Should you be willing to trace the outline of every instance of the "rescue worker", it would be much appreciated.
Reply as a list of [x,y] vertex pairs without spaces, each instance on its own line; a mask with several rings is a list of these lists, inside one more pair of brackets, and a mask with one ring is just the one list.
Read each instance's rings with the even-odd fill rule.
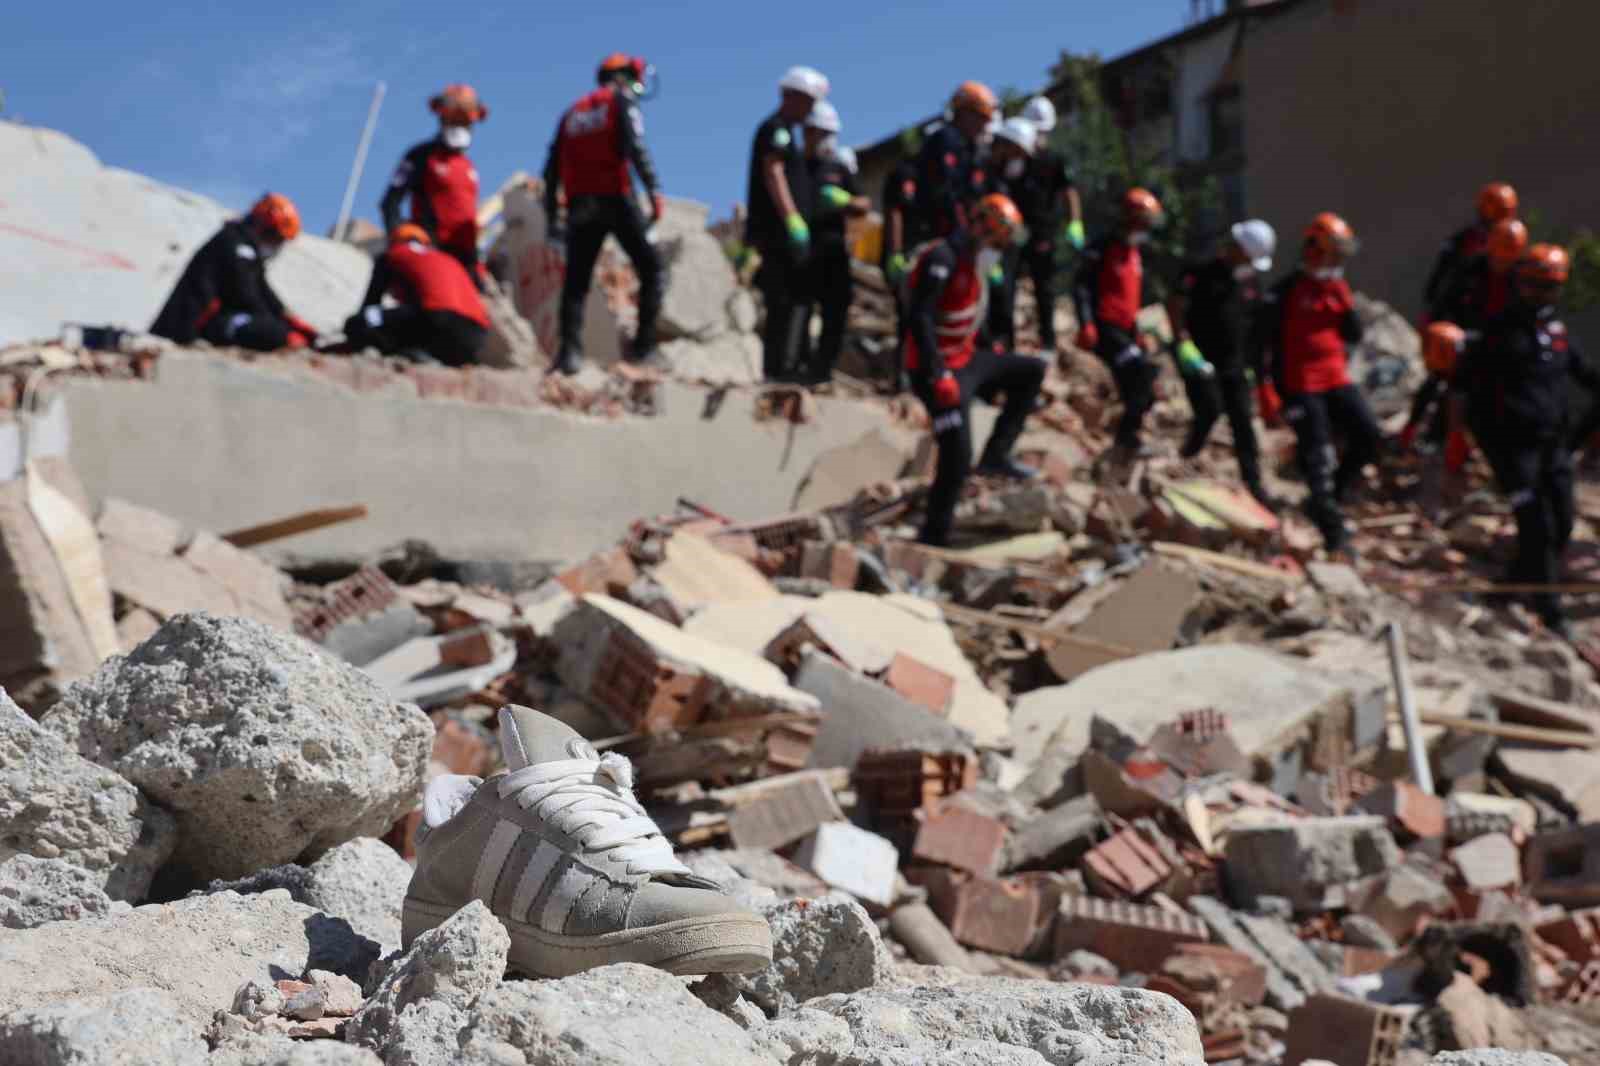
[[1074,297],[1079,324],[1077,347],[1094,352],[1110,367],[1123,407],[1111,450],[1102,459],[1120,466],[1139,454],[1143,419],[1154,401],[1153,385],[1158,369],[1150,357],[1156,347],[1152,339],[1137,332],[1137,316],[1142,304],[1144,268],[1141,250],[1164,218],[1160,201],[1146,189],[1135,187],[1125,192],[1120,207],[1120,219],[1117,231],[1085,250],[1075,281]]
[[[638,102],[654,72],[642,58],[615,53],[602,60],[597,71],[597,88],[580,98],[562,115],[550,148],[544,172],[544,205],[552,242],[566,242],[567,258],[559,312],[560,344],[554,367],[559,374],[575,374],[581,362],[583,310],[596,261],[605,238],[614,234],[631,261],[639,281],[638,326],[626,358],[638,363],[657,361],[657,326],[664,286],[662,261],[649,229],[663,217],[664,201],[653,162],[644,142],[644,126]],[[632,170],[636,170],[650,203],[650,217],[646,220],[634,195]],[[558,207],[564,199],[566,210],[565,224],[559,222]]]
[[402,204],[409,199],[409,220],[427,231],[437,247],[456,257],[481,289],[486,273],[479,260],[477,219],[479,174],[465,152],[472,142],[472,127],[487,118],[488,110],[470,85],[452,84],[429,100],[430,109],[438,116],[440,127],[436,137],[412,147],[400,161],[380,206],[386,231],[392,233],[403,220]]
[[[1515,269],[1512,301],[1505,312],[1488,323],[1480,340],[1468,347],[1457,368],[1447,462],[1458,469],[1469,450],[1464,429],[1468,426],[1488,457],[1502,491],[1507,495],[1517,523],[1517,554],[1508,581],[1548,586],[1558,581],[1574,521],[1573,467],[1569,436],[1572,418],[1569,389],[1574,379],[1592,391],[1600,387],[1600,377],[1584,359],[1561,318],[1556,305],[1570,272],[1569,254],[1558,245],[1535,244]],[[1552,632],[1569,639],[1572,633],[1553,590],[1532,594],[1530,603]]]
[[[1435,316],[1428,328],[1440,323],[1451,324],[1465,331],[1477,332],[1508,307],[1512,286],[1512,271],[1527,249],[1528,237],[1526,226],[1516,218],[1505,218],[1490,229],[1482,254],[1476,255],[1456,269],[1435,310]],[[1447,418],[1440,402],[1448,390],[1449,376],[1430,365],[1430,373],[1414,397],[1407,423],[1399,435],[1399,445],[1407,451],[1414,446],[1417,437],[1426,426],[1428,442],[1436,446],[1444,442]]]
[[1166,305],[1174,336],[1176,358],[1190,398],[1194,419],[1180,453],[1185,459],[1199,455],[1221,413],[1226,412],[1243,483],[1251,494],[1265,506],[1275,509],[1278,503],[1264,488],[1258,444],[1252,422],[1250,346],[1251,324],[1261,302],[1263,274],[1271,270],[1276,238],[1273,228],[1261,219],[1234,224],[1218,256],[1184,268]]
[[942,237],[965,225],[970,207],[982,193],[985,185],[984,171],[977,164],[978,151],[999,109],[998,100],[992,90],[980,82],[968,81],[957,87],[949,102],[946,122],[924,139],[917,158],[916,211],[920,228],[930,237]]
[[[1377,461],[1381,437],[1376,420],[1349,373],[1349,348],[1362,340],[1363,330],[1344,271],[1346,262],[1359,249],[1353,230],[1342,217],[1323,212],[1306,228],[1300,266],[1267,293],[1257,320],[1261,328],[1256,340],[1265,373],[1257,392],[1264,420],[1273,425],[1284,417],[1296,433],[1298,460],[1309,489],[1305,510],[1321,533],[1330,554],[1347,550],[1348,534],[1341,512],[1341,501],[1367,464]],[[1334,443],[1336,435],[1344,437],[1346,452],[1340,459]]]
[[193,255],[149,332],[184,345],[201,338],[215,345],[240,347],[258,351],[309,347],[318,335],[314,327],[287,311],[266,278],[266,264],[301,232],[301,219],[295,205],[282,194],[268,193],[259,199],[244,218],[231,220]]
[[813,251],[808,266],[808,290],[821,315],[821,334],[802,380],[809,385],[829,382],[844,342],[847,318],[854,291],[846,232],[847,217],[865,215],[871,206],[859,193],[853,169],[853,153],[837,144],[841,123],[836,109],[825,100],[817,103],[803,125],[811,201],[805,216],[813,238]]
[[[474,362],[487,336],[489,318],[477,288],[458,259],[434,247],[427,232],[415,223],[402,223],[390,234],[388,248],[377,260],[361,309],[344,323],[347,343],[353,348],[374,347],[386,354],[420,354],[452,367]],[[396,301],[396,306],[383,307],[383,297],[387,294]]]
[[894,385],[896,393],[908,391],[909,387],[897,338],[905,332],[903,284],[908,263],[908,253],[920,243],[914,212],[917,184],[914,156],[908,152],[887,174],[881,193],[882,235],[880,243],[880,267],[893,297],[896,320],[897,347],[894,366]]
[[955,509],[974,459],[970,411],[973,398],[991,400],[1004,393],[1004,404],[976,467],[979,473],[1009,478],[1031,478],[1036,472],[1010,458],[1012,451],[1037,400],[1046,368],[1040,359],[988,350],[976,343],[989,287],[985,276],[988,264],[1016,240],[1023,223],[1015,205],[1001,194],[989,194],[973,206],[968,226],[920,247],[910,270],[905,360],[915,390],[929,410],[938,453],[934,481],[928,497],[921,542],[937,546],[948,543]]
[[1448,311],[1445,301],[1454,283],[1455,274],[1468,262],[1486,251],[1491,229],[1500,221],[1517,218],[1519,206],[1517,193],[1510,184],[1496,182],[1484,185],[1479,191],[1476,203],[1478,220],[1452,235],[1438,254],[1425,284],[1423,303],[1424,309],[1424,326],[1429,321],[1442,318],[1448,321]]
[[[1002,121],[993,132],[985,171],[986,191],[1002,193],[1018,205],[1027,169],[1036,148],[1037,131],[1027,119],[1016,117]],[[1007,248],[989,280],[992,286],[988,318],[985,331],[988,341],[997,352],[1015,349],[1015,285],[1022,249],[1014,245]]]
[[[1027,102],[1021,117],[1032,124],[1036,132],[1035,146],[1020,180],[1011,183],[1013,198],[1022,213],[1029,240],[1022,247],[1017,275],[1026,274],[1031,280],[1039,313],[1039,337],[1042,350],[1053,353],[1057,347],[1055,321],[1057,254],[1062,242],[1081,252],[1086,242],[1081,199],[1069,165],[1061,154],[1048,146],[1048,136],[1057,124],[1055,108],[1048,98],[1040,96]],[[1016,278],[1008,274],[1008,284],[1014,292]]]
[[816,103],[825,99],[830,88],[827,78],[812,68],[797,65],[779,79],[780,107],[757,127],[753,141],[748,178],[745,244],[759,252],[761,263],[754,280],[763,297],[765,316],[762,336],[764,377],[773,381],[788,377],[804,364],[806,347],[804,331],[810,312],[805,300],[805,270],[811,248],[811,234],[801,209],[810,200],[808,172],[796,126],[808,117]]

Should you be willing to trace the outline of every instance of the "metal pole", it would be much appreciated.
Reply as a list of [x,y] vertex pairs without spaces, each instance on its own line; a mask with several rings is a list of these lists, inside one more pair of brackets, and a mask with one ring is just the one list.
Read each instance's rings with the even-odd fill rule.
[[1385,632],[1393,679],[1412,771],[1418,788],[1432,796],[1435,791],[1426,749],[1421,736],[1421,726],[1410,682],[1403,632],[1398,622],[1390,621]]
[[367,120],[360,138],[333,234],[335,240],[344,240],[349,222],[355,194],[363,171],[383,99],[386,93],[386,84],[380,81],[376,85]]

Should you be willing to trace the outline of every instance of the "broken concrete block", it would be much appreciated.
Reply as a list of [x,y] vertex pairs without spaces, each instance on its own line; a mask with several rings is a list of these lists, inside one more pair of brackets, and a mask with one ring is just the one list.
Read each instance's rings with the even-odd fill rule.
[[32,1064],[64,1064],[161,1063],[167,1066],[205,1066],[210,1056],[198,1022],[182,1017],[171,995],[155,988],[135,988],[115,995],[74,998],[12,1013],[0,1021],[0,1061],[21,1066]]
[[1502,832],[1482,836],[1449,851],[1448,856],[1456,866],[1469,889],[1475,891],[1514,887],[1521,883],[1521,857],[1516,844]]
[[977,780],[977,761],[963,753],[910,750],[865,751],[859,758],[851,776],[857,796],[857,804],[868,825],[897,843],[909,848],[923,812],[933,811],[943,798],[973,786]]
[[555,579],[572,597],[577,598],[590,593],[599,593],[615,597],[623,595],[640,574],[628,554],[622,547],[614,547],[595,554],[556,575]]
[[851,444],[820,452],[797,489],[791,510],[804,513],[819,511],[850,502],[862,490],[876,483],[892,481],[900,476],[911,458],[913,449],[908,437],[902,434],[891,435],[882,429],[873,429]]
[[1600,752],[1580,749],[1558,749],[1523,747],[1503,742],[1497,747],[1493,758],[1503,769],[1508,784],[1518,792],[1535,794],[1551,802],[1575,821],[1600,821]]
[[[456,634],[414,639],[434,645],[439,664],[396,685],[387,686],[396,700],[417,704],[425,709],[456,702],[483,690],[497,678],[509,672],[515,664],[517,649],[515,641],[495,630],[482,630],[465,638]],[[483,659],[482,664],[460,667],[445,660],[448,653],[462,660]],[[410,643],[384,657],[386,659],[414,643]]]
[[1060,900],[1056,922],[1054,945],[1057,958],[1078,950],[1090,951],[1116,964],[1120,970],[1153,974],[1182,943],[1205,943],[1210,939],[1205,925],[1197,919],[1158,907],[1069,895]]
[[1385,818],[1399,839],[1408,843],[1421,840],[1438,841],[1446,834],[1446,802],[1437,796],[1428,794],[1406,780],[1381,783],[1376,789],[1357,800],[1355,806],[1357,810]]
[[1064,879],[1058,874],[1039,872],[1000,878],[939,871],[929,879],[930,902],[957,942],[969,947],[1019,958],[1033,958],[1049,948],[1057,910],[1063,897]]
[[814,697],[825,710],[809,764],[814,767],[841,766],[852,770],[863,753],[875,749],[901,750],[915,748],[931,752],[972,753],[969,739],[950,723],[906,699],[879,682],[853,673],[823,653],[811,652],[805,659],[795,677],[795,687]]
[[809,541],[802,545],[798,576],[823,580],[835,588],[847,590],[855,590],[860,572],[860,559],[853,544],[843,541]]
[[756,791],[728,813],[729,832],[736,848],[776,850],[811,834],[825,823],[845,820],[833,791],[818,771],[802,771],[763,782]]
[[252,553],[240,549],[212,534],[203,531],[195,533],[182,554],[182,559],[202,574],[222,585],[236,602],[235,612],[287,632],[294,632],[294,620],[286,599],[287,579],[283,573]]
[[831,822],[821,826],[801,843],[794,861],[832,887],[840,889],[864,901],[886,908],[894,901],[898,853],[892,844],[883,838],[844,822]]
[[1090,887],[1102,895],[1113,898],[1137,899],[1160,887],[1172,873],[1172,866],[1165,860],[1160,851],[1133,829],[1125,829],[1089,850],[1083,860],[1083,870]]
[[1334,976],[1305,945],[1294,929],[1280,919],[1253,916],[1231,910],[1214,897],[1192,895],[1187,902],[1188,906],[1208,927],[1217,941],[1248,956],[1266,968],[1266,1002],[1281,1010],[1291,1010],[1305,1003],[1307,995],[1334,994],[1337,990]]
[[778,633],[762,651],[762,656],[790,675],[797,671],[808,649],[815,648],[838,660],[855,673],[876,674],[883,672],[890,660],[886,651],[826,617],[807,612]]
[[174,518],[116,497],[107,497],[102,504],[96,522],[96,529],[102,540],[113,541],[147,554],[160,557],[178,554],[186,539],[183,525]]
[[955,689],[955,679],[948,674],[924,663],[902,652],[896,652],[883,679],[888,686],[915,703],[941,715],[948,712]]
[[1529,894],[1541,902],[1558,903],[1570,907],[1589,907],[1600,905],[1600,824],[1592,823],[1568,829],[1536,835],[1527,843],[1525,854],[1526,881]]
[[1026,869],[1065,869],[1092,846],[1103,825],[1103,813],[1093,797],[1078,798],[1051,809],[1028,817],[1015,826],[1008,839],[1001,862],[1001,871],[1010,872]]
[[[1092,610],[1085,619],[1069,628],[1071,634],[1140,654],[1172,649],[1183,623],[1201,590],[1191,571],[1151,562],[1111,590]],[[1125,656],[1076,644],[1058,643],[1046,649],[1046,658],[1054,674],[1063,681],[1071,681],[1090,670]]]
[[[1446,914],[1454,908],[1456,902],[1452,893],[1440,879],[1413,863],[1403,862],[1383,877],[1380,887],[1369,897],[1361,909],[1362,915],[1372,919],[1388,937],[1400,942],[1408,941],[1423,920]],[[1383,944],[1366,944],[1370,947],[1381,948]]]
[[1371,589],[1353,568],[1345,564],[1311,561],[1306,564],[1307,576],[1324,594],[1334,598],[1358,601],[1370,599]]
[[679,531],[666,540],[663,561],[648,569],[650,574],[687,616],[711,603],[749,600],[776,599],[780,594],[770,581],[746,561],[715,546],[706,538]]
[[324,587],[320,603],[296,612],[295,631],[304,638],[322,646],[330,653],[356,666],[363,666],[414,637],[432,632],[432,625],[408,600],[401,596],[395,584],[376,567],[364,567],[353,575]]
[[926,814],[917,832],[912,851],[912,858],[983,876],[991,876],[996,872],[1007,841],[1008,832],[1004,823],[967,805],[958,794]]
[[1394,1061],[1407,1032],[1407,1013],[1401,1010],[1329,995],[1311,997],[1303,1006],[1290,1010],[1284,1063],[1302,1063],[1310,1059],[1322,1059],[1338,1066],[1376,1066]]
[[1341,904],[1344,897],[1336,897],[1337,888],[1385,872],[1400,861],[1401,853],[1382,818],[1361,816],[1300,819],[1262,826],[1241,826],[1230,831],[1226,846],[1226,869],[1231,895],[1244,906],[1253,907],[1260,896],[1278,896],[1289,899],[1298,911],[1314,911]]

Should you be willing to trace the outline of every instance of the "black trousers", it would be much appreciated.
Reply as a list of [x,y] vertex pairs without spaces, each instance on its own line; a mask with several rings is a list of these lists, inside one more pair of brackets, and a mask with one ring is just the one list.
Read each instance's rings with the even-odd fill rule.
[[1437,374],[1430,372],[1415,394],[1408,417],[1408,425],[1417,425],[1421,427],[1418,431],[1422,439],[1435,445],[1442,445],[1448,433],[1447,407],[1448,381]]
[[239,347],[262,352],[281,350],[287,345],[290,328],[285,320],[269,314],[255,314],[223,310],[212,316],[202,331],[202,337],[214,345]]
[[591,284],[594,266],[606,236],[615,235],[631,262],[640,283],[638,325],[633,345],[634,353],[644,354],[654,349],[664,283],[662,262],[658,251],[647,237],[648,223],[630,196],[579,196],[569,203],[567,263],[560,304],[560,335],[563,348],[582,350],[581,331],[584,304]]
[[842,240],[824,240],[817,247],[809,262],[810,294],[821,315],[821,331],[817,346],[809,362],[810,374],[821,381],[830,378],[843,346],[849,310],[854,291],[849,252]]
[[347,342],[356,350],[372,346],[385,354],[425,353],[447,366],[460,366],[475,362],[487,335],[487,330],[475,321],[450,311],[426,311],[413,307],[400,306],[385,308],[368,308],[346,320],[345,327]]
[[[1319,529],[1329,550],[1342,549],[1348,537],[1340,508],[1341,498],[1366,465],[1378,459],[1382,433],[1359,388],[1349,385],[1328,391],[1284,394],[1284,416],[1297,435],[1297,458],[1310,490],[1306,512]],[[1338,456],[1334,442],[1335,432],[1344,436],[1346,447],[1342,458]]]
[[966,365],[952,372],[961,387],[961,405],[950,410],[937,407],[931,393],[932,380],[925,371],[913,372],[913,388],[930,412],[937,451],[936,473],[927,502],[921,542],[939,547],[948,543],[956,507],[973,463],[973,441],[969,416],[974,397],[991,402],[1002,393],[1005,397],[1001,412],[982,454],[980,464],[998,463],[1009,457],[1036,403],[1046,370],[1046,363],[1039,358],[990,351],[979,347]]
[[1154,382],[1159,369],[1139,344],[1135,334],[1115,327],[1101,326],[1099,343],[1095,352],[1110,369],[1124,408],[1115,431],[1115,444],[1126,449],[1136,449],[1140,443],[1143,419],[1154,404]]
[[1235,454],[1239,464],[1242,479],[1249,485],[1259,484],[1261,477],[1259,447],[1252,421],[1252,391],[1243,366],[1226,363],[1216,364],[1216,376],[1184,375],[1183,379],[1193,414],[1193,421],[1183,448],[1184,457],[1193,457],[1203,448],[1218,420],[1225,412],[1233,434]]
[[1015,347],[1015,307],[1017,286],[1022,276],[1027,276],[1032,282],[1038,310],[1038,330],[1041,350],[1054,353],[1057,341],[1054,322],[1056,263],[1056,244],[1050,240],[1032,240],[1022,247],[1009,252],[1004,262],[1005,283],[997,289],[992,289],[988,329],[990,338],[1008,348]]
[[[1503,440],[1492,437],[1483,444],[1502,490],[1507,496],[1517,524],[1517,556],[1508,578],[1516,583],[1551,584],[1559,581],[1563,556],[1571,539],[1575,516],[1574,481],[1570,444],[1564,438],[1553,436],[1542,439]],[[1558,596],[1553,593],[1536,593],[1529,599],[1541,617],[1550,622],[1562,616]]]
[[797,255],[786,241],[758,247],[762,262],[754,280],[763,297],[765,320],[762,333],[764,377],[770,381],[788,377],[807,364],[809,351],[810,281],[807,274],[810,258]]

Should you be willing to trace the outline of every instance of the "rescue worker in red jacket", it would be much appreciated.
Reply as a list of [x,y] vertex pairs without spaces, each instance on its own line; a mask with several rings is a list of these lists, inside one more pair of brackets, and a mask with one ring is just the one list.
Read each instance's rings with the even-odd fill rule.
[[[575,102],[563,115],[550,148],[544,174],[544,205],[553,240],[567,242],[567,263],[560,304],[560,347],[554,369],[563,374],[575,373],[581,362],[583,309],[600,249],[607,235],[614,235],[631,261],[640,284],[637,331],[626,357],[637,363],[657,360],[657,326],[664,285],[662,262],[649,228],[663,217],[664,202],[654,164],[644,141],[644,127],[639,104],[654,71],[642,58],[615,53],[602,60],[597,73],[598,87]],[[636,171],[650,205],[647,219],[634,195],[632,171]],[[566,222],[557,226],[557,207],[564,194]]]
[[480,287],[486,282],[478,250],[478,172],[465,152],[472,142],[472,127],[487,118],[488,110],[470,85],[452,84],[430,100],[429,107],[439,117],[440,129],[434,138],[410,148],[398,166],[380,206],[386,231],[392,233],[403,220],[401,205],[409,199],[409,220],[426,230],[438,248],[456,257]]
[[1142,304],[1144,269],[1141,249],[1164,218],[1160,201],[1149,191],[1135,187],[1123,195],[1119,230],[1084,250],[1075,282],[1074,297],[1079,324],[1076,346],[1096,353],[1111,370],[1123,407],[1109,459],[1118,464],[1129,461],[1138,455],[1143,419],[1154,402],[1153,385],[1158,368],[1150,357],[1156,345],[1137,331],[1137,316]]
[[[487,336],[489,319],[477,287],[457,259],[433,246],[428,233],[415,223],[402,223],[390,235],[387,251],[377,260],[361,310],[344,323],[348,346],[355,348],[373,347],[386,354],[422,355],[452,367],[474,362]],[[382,306],[385,294],[395,300],[395,306]]]
[[184,345],[202,339],[219,346],[235,346],[260,351],[307,347],[316,340],[316,329],[287,310],[266,279],[266,263],[301,232],[301,220],[295,205],[282,194],[268,193],[258,200],[245,218],[231,220],[192,257],[149,332]]
[[[1345,220],[1331,212],[1317,215],[1305,232],[1300,267],[1271,289],[1264,299],[1256,341],[1265,375],[1257,389],[1264,420],[1273,425],[1284,417],[1297,435],[1298,460],[1310,491],[1305,510],[1320,531],[1329,552],[1345,551],[1349,540],[1340,505],[1350,486],[1378,456],[1382,436],[1370,408],[1349,375],[1349,350],[1362,340],[1363,328],[1355,309],[1352,291],[1344,278],[1345,263],[1359,248],[1353,231]],[[1334,442],[1337,435],[1345,438],[1345,455],[1338,457]]]
[[905,362],[915,391],[929,410],[938,454],[934,481],[928,497],[921,542],[937,546],[948,543],[954,512],[974,459],[969,407],[974,397],[990,401],[1003,393],[1003,408],[978,462],[979,473],[1010,478],[1031,478],[1036,472],[1012,459],[1012,451],[1037,400],[1047,366],[1041,359],[993,351],[976,343],[984,318],[988,289],[987,266],[1016,241],[1022,226],[1021,214],[1006,196],[991,193],[974,204],[967,227],[924,245],[915,256],[909,273],[908,324],[904,342]]
[[1480,189],[1476,200],[1478,220],[1454,234],[1447,240],[1437,257],[1425,284],[1424,295],[1424,323],[1439,319],[1449,320],[1447,298],[1456,282],[1456,273],[1468,263],[1487,251],[1491,231],[1498,222],[1518,217],[1519,201],[1515,190],[1509,183],[1488,183]]
[[[1453,384],[1452,429],[1446,462],[1459,468],[1469,448],[1464,430],[1468,426],[1489,459],[1501,489],[1507,495],[1517,523],[1517,557],[1508,577],[1511,582],[1548,586],[1559,581],[1563,556],[1571,537],[1575,511],[1570,435],[1572,416],[1570,392],[1573,380],[1592,391],[1600,387],[1600,375],[1585,361],[1556,307],[1570,273],[1570,255],[1558,245],[1536,244],[1515,268],[1513,297],[1507,310],[1487,324],[1479,341],[1469,345],[1456,370]],[[1530,596],[1531,604],[1549,628],[1562,637],[1571,635],[1556,592],[1543,590]]]

